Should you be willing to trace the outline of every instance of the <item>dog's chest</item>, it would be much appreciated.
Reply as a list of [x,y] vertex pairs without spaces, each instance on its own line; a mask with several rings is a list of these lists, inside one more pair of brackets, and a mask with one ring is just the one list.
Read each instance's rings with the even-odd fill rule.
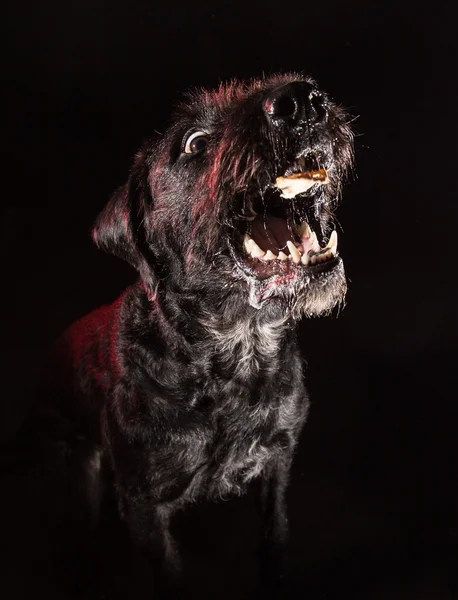
[[213,450],[210,455],[208,487],[212,494],[223,497],[229,494],[239,494],[243,492],[249,482],[260,474],[278,450],[278,444],[259,431],[248,432],[246,427],[237,432],[231,431],[231,435],[225,434],[219,439],[218,444]]
[[[249,481],[261,474],[267,464],[295,442],[298,426],[305,416],[304,409],[306,401],[302,380],[302,372],[299,355],[294,344],[282,338],[283,320],[264,325],[242,320],[223,331],[216,329],[212,331],[214,345],[209,353],[207,365],[211,364],[211,369],[205,368],[199,376],[202,387],[195,387],[191,404],[204,415],[207,426],[205,449],[201,455],[205,464],[199,483],[204,484],[210,494],[218,496],[242,493]],[[288,356],[288,363],[284,363],[283,356]]]
[[285,318],[281,317],[270,322],[258,322],[246,316],[238,319],[229,325],[210,321],[207,325],[211,340],[207,348],[206,354],[215,363],[232,374],[234,378],[249,380],[255,374],[263,370],[269,370],[276,369],[285,332]]
[[210,420],[212,430],[211,439],[206,448],[205,485],[212,495],[219,497],[242,493],[250,481],[260,475],[270,461],[282,454],[284,450],[295,443],[296,426],[303,418],[298,390],[292,393],[284,387],[280,380],[268,386],[253,387],[248,390],[240,386],[233,385],[228,387],[229,394],[221,396],[215,400],[215,408],[211,411]]

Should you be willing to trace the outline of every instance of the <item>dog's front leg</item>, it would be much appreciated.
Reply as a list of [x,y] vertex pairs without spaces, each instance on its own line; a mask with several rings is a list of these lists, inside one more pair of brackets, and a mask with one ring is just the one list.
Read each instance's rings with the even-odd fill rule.
[[261,482],[260,497],[260,504],[262,523],[262,536],[260,548],[260,560],[261,584],[269,588],[281,586],[286,576],[286,549],[289,531],[285,496],[292,459],[292,455],[288,453],[270,462],[264,471]]
[[124,519],[127,523],[133,541],[140,550],[146,562],[153,570],[153,581],[155,593],[160,598],[178,598],[181,576],[181,561],[175,543],[170,531],[170,521],[173,511],[172,505],[164,504],[153,504],[131,500],[123,506]]

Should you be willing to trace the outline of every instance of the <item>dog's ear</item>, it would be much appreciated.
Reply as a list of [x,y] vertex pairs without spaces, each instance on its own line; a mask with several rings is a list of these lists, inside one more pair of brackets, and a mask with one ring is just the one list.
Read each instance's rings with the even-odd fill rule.
[[139,152],[136,156],[127,183],[116,191],[98,217],[92,231],[92,238],[99,248],[123,259],[132,265],[140,274],[143,281],[153,295],[157,284],[154,265],[154,258],[146,242],[146,237],[144,229],[145,212],[152,204],[151,194],[148,182],[148,170],[145,152]]

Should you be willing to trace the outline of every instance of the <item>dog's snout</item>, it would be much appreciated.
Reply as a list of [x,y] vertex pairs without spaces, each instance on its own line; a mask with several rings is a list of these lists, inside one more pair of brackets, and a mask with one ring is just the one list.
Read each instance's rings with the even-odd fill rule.
[[327,113],[323,95],[315,88],[307,82],[293,82],[277,88],[271,91],[264,104],[264,110],[270,121],[275,125],[285,124],[289,126],[294,126],[306,124],[310,126],[325,119]]

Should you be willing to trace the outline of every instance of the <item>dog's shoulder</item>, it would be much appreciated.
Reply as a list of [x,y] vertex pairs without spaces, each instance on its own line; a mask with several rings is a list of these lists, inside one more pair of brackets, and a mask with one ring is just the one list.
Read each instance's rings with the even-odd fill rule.
[[134,292],[129,288],[110,304],[103,305],[72,323],[58,339],[45,361],[40,383],[40,393],[61,397],[59,404],[63,405],[73,397],[79,404],[79,410],[84,411],[84,405],[94,404],[95,396],[99,397],[97,404],[103,403],[103,398],[109,392],[120,369],[119,338],[124,306],[129,296]]

